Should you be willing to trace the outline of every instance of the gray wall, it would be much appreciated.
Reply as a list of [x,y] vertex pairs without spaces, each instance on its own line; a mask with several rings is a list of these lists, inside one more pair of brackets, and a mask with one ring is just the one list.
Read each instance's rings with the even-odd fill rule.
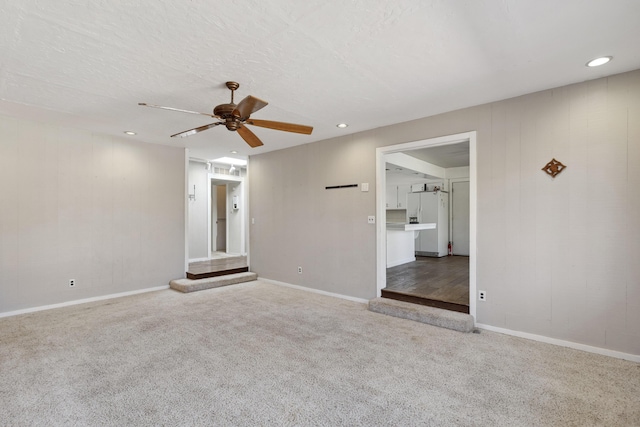
[[[476,130],[478,134],[477,287],[487,291],[488,300],[477,306],[478,323],[640,355],[640,71],[636,71],[351,135],[250,157],[250,208],[256,224],[250,225],[251,268],[261,277],[361,298],[373,298],[376,294],[375,227],[367,224],[366,216],[375,214],[375,148],[383,146]],[[540,170],[553,157],[563,162],[568,168],[553,180]],[[324,186],[369,182],[368,194],[357,189],[325,190]],[[296,266],[303,266],[303,275],[296,273]]]
[[[184,224],[184,185],[185,175],[184,150],[142,143],[29,121],[0,117],[0,313],[94,297],[167,285],[169,280],[184,276],[185,229]],[[69,288],[68,279],[76,279],[76,288]]]
[[188,255],[189,259],[200,259],[209,257],[209,238],[208,234],[209,230],[209,191],[210,181],[208,175],[208,171],[205,163],[200,162],[190,161],[188,175],[188,194],[194,194],[194,184],[195,186],[195,199],[189,199],[188,206],[188,237],[189,251]]
[[[354,136],[299,146],[250,158],[250,217],[255,219],[255,224],[250,225],[250,243],[251,269],[263,277],[284,282],[362,298],[370,298],[376,295],[375,262],[376,246],[375,225],[367,224],[367,215],[375,215],[375,154],[376,140],[369,134],[359,134]],[[370,183],[370,192],[361,192],[359,188],[324,190],[326,186],[364,183]],[[303,275],[297,274],[297,266],[303,267]]]

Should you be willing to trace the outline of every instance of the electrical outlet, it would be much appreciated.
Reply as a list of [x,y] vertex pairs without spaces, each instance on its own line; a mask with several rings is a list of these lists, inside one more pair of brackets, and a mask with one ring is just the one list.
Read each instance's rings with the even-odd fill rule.
[[69,287],[75,287],[75,281],[74,279],[70,279],[69,282]]
[[298,272],[298,274],[302,274],[303,271],[301,266],[298,266],[297,270]]
[[375,224],[375,216],[368,216],[368,223],[371,224]]
[[479,291],[478,292],[478,299],[481,301],[486,301],[487,295],[486,291],[481,290]]

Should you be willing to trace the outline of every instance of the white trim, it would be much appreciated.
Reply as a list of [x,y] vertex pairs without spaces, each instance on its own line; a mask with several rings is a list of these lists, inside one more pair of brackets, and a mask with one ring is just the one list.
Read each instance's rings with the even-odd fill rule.
[[[210,173],[208,173],[207,182],[207,199],[208,197],[207,208],[207,244],[209,257],[210,259],[212,255],[217,249],[217,242],[216,245],[216,250],[214,252],[213,246],[213,223],[212,221],[213,217],[212,210],[213,206],[212,201],[213,194],[211,190],[212,190],[212,181],[209,177]],[[217,209],[217,202],[216,204],[216,211]],[[216,213],[216,219],[217,217],[217,211]]]
[[4,313],[0,313],[0,318],[7,317],[53,309],[76,305],[93,302],[117,298],[135,295],[145,293],[169,289],[169,285],[156,287],[107,295],[77,300],[69,301],[62,303],[23,309]]
[[380,148],[376,148],[376,217],[377,215],[376,227],[376,297],[381,297],[381,291],[386,285],[386,265],[387,261],[386,250],[387,245],[386,238],[386,173],[382,173],[386,170],[384,156],[385,152]]
[[468,132],[376,148],[376,214],[378,218],[376,226],[376,244],[377,252],[376,261],[376,294],[379,298],[382,290],[386,285],[386,188],[385,155],[422,148],[446,145],[469,141],[470,166],[469,164],[470,203],[469,282],[469,314],[476,320],[476,270],[477,254],[476,250],[477,216],[477,135],[476,131]]
[[469,136],[470,164],[469,176],[470,188],[470,200],[469,213],[470,217],[469,242],[469,272],[470,286],[469,290],[470,300],[470,313],[473,317],[474,323],[477,318],[476,312],[477,298],[477,288],[476,284],[477,276],[477,188],[478,179],[477,174],[477,134],[474,130]]
[[250,246],[251,224],[250,220],[251,216],[250,201],[250,193],[251,189],[250,184],[250,166],[251,156],[248,156],[247,161],[245,172],[245,181],[244,204],[246,206],[245,210],[244,221],[245,236],[244,234],[245,241],[244,250],[244,254],[247,258],[247,265],[251,270],[251,255]]
[[475,327],[482,329],[503,334],[532,340],[545,343],[579,350],[602,355],[626,360],[638,363],[640,363],[640,355],[636,355],[587,345],[548,337],[534,334],[481,324],[476,324]]
[[261,277],[260,276],[257,280],[276,285],[314,293],[346,300],[359,303],[368,304],[369,300],[336,293],[329,292],[316,289],[287,283]]
[[207,261],[211,259],[211,257],[201,257],[203,258],[188,259],[189,263],[205,261]]
[[183,195],[184,207],[184,268],[185,274],[182,278],[186,277],[186,271],[188,271],[189,263],[189,200],[188,196],[189,172],[189,149],[185,147],[184,152],[184,161],[185,165],[184,184],[184,193]]

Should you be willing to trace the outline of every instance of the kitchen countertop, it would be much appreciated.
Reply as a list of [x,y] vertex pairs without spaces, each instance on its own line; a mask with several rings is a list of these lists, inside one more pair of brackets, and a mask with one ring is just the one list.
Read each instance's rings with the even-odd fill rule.
[[417,231],[429,229],[436,229],[436,223],[421,223],[417,224],[401,223],[387,223],[386,226],[387,230],[392,231],[390,230],[397,231]]

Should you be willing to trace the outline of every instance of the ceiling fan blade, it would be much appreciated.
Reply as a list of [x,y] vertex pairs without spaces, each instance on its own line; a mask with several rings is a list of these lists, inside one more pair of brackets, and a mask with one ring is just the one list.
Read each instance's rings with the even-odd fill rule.
[[247,144],[254,148],[258,147],[263,145],[262,141],[250,130],[244,126],[240,126],[237,131]]
[[209,116],[210,117],[218,117],[216,116],[208,113],[204,113],[187,110],[170,107],[160,106],[151,104],[143,103],[138,103],[139,106],[144,106],[161,109],[180,112],[193,114]]
[[252,114],[257,111],[265,107],[268,103],[258,98],[254,97],[250,95],[246,97],[238,104],[233,112],[234,115],[241,118],[248,118]]
[[185,131],[172,135],[170,136],[173,137],[186,137],[203,131],[219,125],[225,123],[223,122],[215,122],[217,123],[213,123]]
[[313,127],[303,125],[272,121],[267,120],[249,119],[244,123],[251,125],[267,128],[283,131],[299,133],[308,135],[312,133]]

